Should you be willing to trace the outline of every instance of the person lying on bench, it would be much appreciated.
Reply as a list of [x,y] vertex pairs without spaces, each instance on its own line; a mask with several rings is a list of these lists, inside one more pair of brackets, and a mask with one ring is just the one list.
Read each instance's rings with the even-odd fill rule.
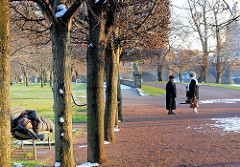
[[18,125],[20,125],[29,129],[33,129],[33,130],[37,135],[41,132],[48,131],[51,133],[54,133],[55,126],[53,122],[48,118],[44,117],[40,117],[35,111],[31,110],[25,110],[27,111],[23,111],[17,118],[13,120],[12,126],[15,127]]

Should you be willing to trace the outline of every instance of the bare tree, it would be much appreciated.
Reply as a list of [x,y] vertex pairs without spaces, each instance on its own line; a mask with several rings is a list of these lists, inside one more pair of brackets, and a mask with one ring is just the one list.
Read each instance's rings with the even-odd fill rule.
[[194,67],[199,61],[201,55],[198,50],[185,50],[179,49],[174,55],[173,60],[173,64],[174,66],[172,70],[177,73],[179,78],[180,82],[182,82],[182,72],[185,70],[191,70],[193,65]]
[[[213,29],[214,38],[216,42],[216,47],[213,59],[212,60],[216,65],[216,83],[220,84],[221,82],[222,74],[228,69],[232,70],[229,67],[233,65],[237,60],[238,62],[239,46],[239,33],[238,29],[239,25],[237,21],[234,21],[230,23],[226,28],[225,24],[223,27],[222,15],[229,15],[234,12],[233,18],[236,18],[236,11],[229,11],[227,4],[223,1],[212,1],[209,5],[214,17],[213,18],[212,31]],[[229,80],[232,81],[232,78]],[[235,7],[236,9],[236,5],[235,3]]]
[[[114,127],[117,122],[115,115],[117,111],[118,106],[118,102],[121,103],[120,99],[117,100],[117,84],[119,61],[121,53],[124,47],[126,52],[131,50],[131,48],[138,47],[136,50],[142,50],[142,48],[148,48],[149,50],[155,47],[163,46],[168,40],[167,38],[168,32],[167,32],[169,20],[168,21],[169,14],[168,5],[168,1],[157,0],[153,1],[149,1],[145,2],[141,1],[132,1],[132,4],[125,0],[124,6],[119,12],[115,20],[115,29],[111,36],[112,38],[108,40],[113,42],[109,42],[109,48],[106,55],[108,60],[112,63],[106,63],[106,69],[111,69],[106,72],[110,72],[106,76],[112,76],[107,78],[107,95],[111,97],[106,98],[105,123],[105,139],[111,142],[114,141]],[[139,57],[140,54],[133,55],[129,54],[129,59],[143,59],[143,57]],[[121,111],[118,111],[120,118],[122,118]],[[124,55],[125,59],[127,56]]]
[[202,66],[202,72],[199,79],[200,82],[207,82],[208,61],[209,51],[209,43],[208,45],[209,37],[209,25],[207,9],[207,0],[188,0],[189,9],[191,14],[191,17],[192,21],[191,21],[194,31],[198,33],[199,40],[201,41],[202,48],[203,52],[202,59],[201,68]]
[[[72,19],[73,14],[81,4],[82,2],[79,0],[73,2],[68,2],[64,0],[51,1],[47,1],[34,1],[37,3],[33,3],[26,1],[22,2],[29,8],[32,7],[33,10],[28,12],[28,17],[32,14],[36,14],[41,11],[43,13],[38,15],[37,19],[24,19],[25,22],[34,21],[40,25],[42,20],[46,20],[43,18],[47,18],[47,22],[45,22],[45,26],[41,25],[46,28],[36,29],[36,31],[45,32],[50,28],[51,39],[52,45],[53,58],[54,62],[53,64],[54,82],[53,91],[54,101],[55,123],[55,141],[56,145],[55,150],[55,158],[56,164],[63,166],[75,166],[73,155],[72,130],[71,100],[71,57],[70,38],[70,34]],[[27,28],[25,29],[31,30],[32,24],[26,24]],[[37,36],[40,40],[43,36]]]
[[107,47],[106,50],[106,55],[105,60],[106,60],[105,64],[106,64],[105,68],[106,74],[106,85],[107,83],[106,92],[106,97],[105,116],[104,124],[105,130],[105,140],[110,142],[114,142],[114,131],[115,125],[118,120],[118,116],[117,112],[118,110],[117,91],[118,78],[119,60],[119,56],[118,58],[119,53],[117,54],[116,55],[115,51],[120,52],[119,48],[114,48],[117,46],[114,46],[113,42],[109,42]]
[[0,103],[0,119],[1,117],[0,126],[1,137],[0,142],[0,165],[3,166],[10,167],[11,165],[11,147],[10,116],[10,22],[9,1],[7,0],[1,0],[0,3],[1,3],[0,8],[1,15],[0,20],[0,74],[0,90],[1,94]]
[[112,30],[114,23],[114,18],[118,8],[119,2],[112,0],[106,2],[103,0],[99,0],[96,4],[94,0],[90,0],[89,3],[88,14],[89,12],[89,42],[87,54],[87,98],[88,104],[87,108],[88,112],[88,156],[88,161],[93,162],[105,163],[107,160],[105,153],[104,142],[104,110],[103,87],[104,69],[105,55],[105,51],[107,44],[108,37]]

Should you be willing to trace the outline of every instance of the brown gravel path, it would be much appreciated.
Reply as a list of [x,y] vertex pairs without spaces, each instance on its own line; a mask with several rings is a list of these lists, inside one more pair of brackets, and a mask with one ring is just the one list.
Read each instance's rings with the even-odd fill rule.
[[[232,132],[224,132],[218,128],[214,128],[209,126],[215,122],[209,119],[214,118],[240,117],[240,102],[232,104],[221,103],[217,104],[202,104],[199,109],[199,115],[190,115],[191,110],[188,105],[177,105],[176,115],[171,116],[167,115],[165,108],[165,96],[129,97],[125,96],[123,102],[124,122],[120,123],[121,128],[120,132],[115,133],[115,142],[106,146],[106,151],[108,163],[100,166],[107,167],[113,166],[124,167],[189,167],[196,166],[205,167],[226,166],[235,167],[240,166],[240,133]],[[206,100],[216,98],[240,98],[240,91],[234,91],[227,89],[222,89],[204,86],[200,88],[202,92],[208,92],[209,95],[200,93],[200,98]],[[75,124],[74,127],[84,129],[82,136],[74,138],[74,151],[75,161],[79,164],[86,162],[86,148],[79,148],[80,145],[86,145],[86,124]],[[185,85],[177,85],[178,91],[178,102],[182,102],[185,98]],[[45,154],[45,158],[49,159],[47,165],[51,167],[54,163],[54,156],[52,152]],[[155,87],[164,87],[164,84],[162,84]],[[38,155],[40,155],[41,149],[39,149]]]

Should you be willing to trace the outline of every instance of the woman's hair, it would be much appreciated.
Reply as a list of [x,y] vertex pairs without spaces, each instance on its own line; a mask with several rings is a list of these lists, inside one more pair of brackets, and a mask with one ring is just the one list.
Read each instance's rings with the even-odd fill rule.
[[172,76],[171,74],[169,77],[170,80],[174,78],[173,74]]
[[31,122],[28,118],[24,117],[22,118],[20,118],[17,123],[19,124],[17,125],[20,125],[24,127],[25,127],[29,124],[27,123],[31,123]]
[[196,77],[196,73],[192,71],[191,73],[190,71],[190,76],[192,77]]

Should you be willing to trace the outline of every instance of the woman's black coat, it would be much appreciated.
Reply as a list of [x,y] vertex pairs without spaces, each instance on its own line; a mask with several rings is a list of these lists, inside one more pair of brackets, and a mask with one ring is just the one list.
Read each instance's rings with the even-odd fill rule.
[[189,91],[187,92],[187,96],[190,100],[191,99],[196,97],[196,99],[199,99],[199,88],[195,80],[193,79],[192,78],[189,84]]
[[177,109],[176,108],[176,103],[175,99],[177,96],[176,88],[176,84],[171,82],[170,80],[166,85],[166,109],[169,110],[170,110],[170,102],[171,104],[171,110]]

